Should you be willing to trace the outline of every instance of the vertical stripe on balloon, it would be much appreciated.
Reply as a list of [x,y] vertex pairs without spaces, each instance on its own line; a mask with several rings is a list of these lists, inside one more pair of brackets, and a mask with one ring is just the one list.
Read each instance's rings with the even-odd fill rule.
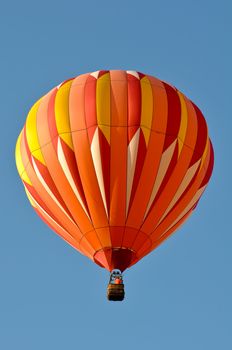
[[180,126],[181,118],[181,105],[179,97],[175,89],[168,84],[167,83],[163,83],[166,91],[168,103],[168,117],[167,121],[166,138],[164,146],[164,150],[166,150],[169,146],[177,138]]
[[140,129],[138,129],[136,133],[131,140],[128,146],[127,163],[127,189],[126,208],[126,216],[128,212],[129,203],[132,187],[134,177],[136,162],[137,160],[138,148],[140,133]]
[[127,71],[127,87],[128,112],[127,111],[128,117],[128,144],[130,143],[135,134],[139,128],[141,121],[141,87],[139,77],[137,73],[138,72],[135,72]]
[[140,82],[141,84],[141,102],[142,100],[141,109],[141,128],[143,132],[146,145],[147,147],[150,135],[152,123],[153,111],[153,97],[152,90],[149,79],[147,77],[143,77]]
[[73,78],[63,83],[59,88],[56,94],[54,107],[55,115],[55,121],[56,125],[57,133],[64,142],[73,150],[72,138],[70,130],[69,108],[69,95],[71,86],[73,82]]
[[107,217],[108,216],[108,212],[106,198],[104,183],[103,176],[102,165],[100,148],[99,141],[99,133],[98,128],[97,128],[94,134],[91,145],[91,152],[94,166],[100,191],[101,192],[102,200],[103,201],[106,213]]

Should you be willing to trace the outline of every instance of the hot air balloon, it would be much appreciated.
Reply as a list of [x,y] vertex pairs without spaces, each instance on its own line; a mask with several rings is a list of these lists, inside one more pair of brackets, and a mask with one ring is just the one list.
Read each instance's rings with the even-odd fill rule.
[[182,93],[171,85],[154,77],[134,71],[113,70],[109,71],[102,70],[81,75],[63,82],[49,92],[34,104],[27,117],[25,125],[18,138],[16,149],[16,158],[17,168],[29,200],[35,211],[53,230],[78,251],[111,272],[108,293],[108,300],[124,300],[124,288],[122,272],[136,263],[166,240],[193,212],[210,179],[213,167],[213,151],[205,120],[199,108]]

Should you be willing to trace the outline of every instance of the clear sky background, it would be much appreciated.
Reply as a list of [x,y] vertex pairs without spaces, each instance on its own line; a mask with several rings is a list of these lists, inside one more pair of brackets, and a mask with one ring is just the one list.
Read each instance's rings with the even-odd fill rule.
[[[231,65],[232,59],[231,36],[232,3],[228,0],[124,1],[57,0],[19,1],[1,1],[0,18],[1,135],[0,139],[1,179],[0,285],[0,349],[5,350],[123,349],[192,350],[232,350],[232,287],[231,170],[232,131],[231,104]],[[215,151],[215,166],[212,179],[194,214],[180,230],[155,251],[125,273],[126,299],[121,304],[106,301],[107,272],[80,255],[57,236],[37,217],[27,200],[15,167],[14,154],[15,143],[30,107],[42,95],[67,78],[99,69],[133,69],[156,76],[173,84],[195,102],[205,114]]]

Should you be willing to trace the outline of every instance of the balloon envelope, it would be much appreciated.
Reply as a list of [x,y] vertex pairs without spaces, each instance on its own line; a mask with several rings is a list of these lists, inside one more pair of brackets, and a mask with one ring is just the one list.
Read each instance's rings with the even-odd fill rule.
[[31,204],[39,216],[59,235],[76,249],[101,266],[109,270],[116,269],[124,270],[138,261],[153,250],[173,233],[193,212],[210,178],[213,166],[213,152],[204,117],[196,105],[174,87],[154,77],[133,71],[96,71],[68,80],[53,89],[36,103],[29,112],[25,125],[18,139],[16,147],[16,161],[18,170]]

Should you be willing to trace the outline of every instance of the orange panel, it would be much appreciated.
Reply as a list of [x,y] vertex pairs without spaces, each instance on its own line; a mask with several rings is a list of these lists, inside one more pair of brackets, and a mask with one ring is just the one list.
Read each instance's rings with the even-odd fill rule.
[[112,245],[110,233],[110,228],[108,227],[103,227],[101,228],[97,228],[95,229],[96,231],[102,246],[103,247],[112,247]]
[[127,164],[127,132],[126,128],[111,127],[111,144],[110,148],[111,152],[110,159],[110,216],[109,220],[111,225],[124,225],[126,217],[126,186],[127,180],[126,176]]
[[90,243],[91,247],[96,251],[100,249],[102,249],[102,245],[101,244],[98,236],[95,230],[90,232],[89,232],[85,234],[85,236],[86,240]]
[[94,249],[87,239],[85,238],[87,237],[83,236],[80,242],[80,248],[83,252],[86,255],[92,259],[93,259],[94,253],[95,255],[95,251]]
[[[57,88],[56,88],[52,90],[42,98],[37,113],[36,122],[39,141],[40,146],[41,148],[48,143],[52,142],[52,138],[49,130],[48,121],[48,112],[49,104],[55,100],[55,96],[57,92]],[[55,136],[57,135],[52,135]]]
[[151,85],[153,96],[154,101],[153,110],[153,116],[151,129],[154,131],[161,133],[165,133],[166,132],[167,122],[168,112],[167,95],[164,87],[162,82],[155,78],[149,76],[148,78],[149,78]]
[[[119,71],[110,71],[111,83],[111,122],[110,145],[111,154],[110,155],[110,224],[119,226],[124,225],[126,217],[126,186],[127,180],[126,176],[127,164],[127,128],[124,126],[127,126],[127,81],[125,72]],[[122,126],[120,127],[114,127],[116,126]]]
[[85,110],[85,85],[87,80],[89,76],[89,74],[84,74],[74,79],[70,89],[69,102],[70,125],[71,131],[74,131],[86,129]]
[[109,271],[111,271],[110,262],[111,264],[111,258],[109,258],[109,251],[102,250],[98,252],[94,255],[94,262],[98,264],[100,266],[105,268]]

